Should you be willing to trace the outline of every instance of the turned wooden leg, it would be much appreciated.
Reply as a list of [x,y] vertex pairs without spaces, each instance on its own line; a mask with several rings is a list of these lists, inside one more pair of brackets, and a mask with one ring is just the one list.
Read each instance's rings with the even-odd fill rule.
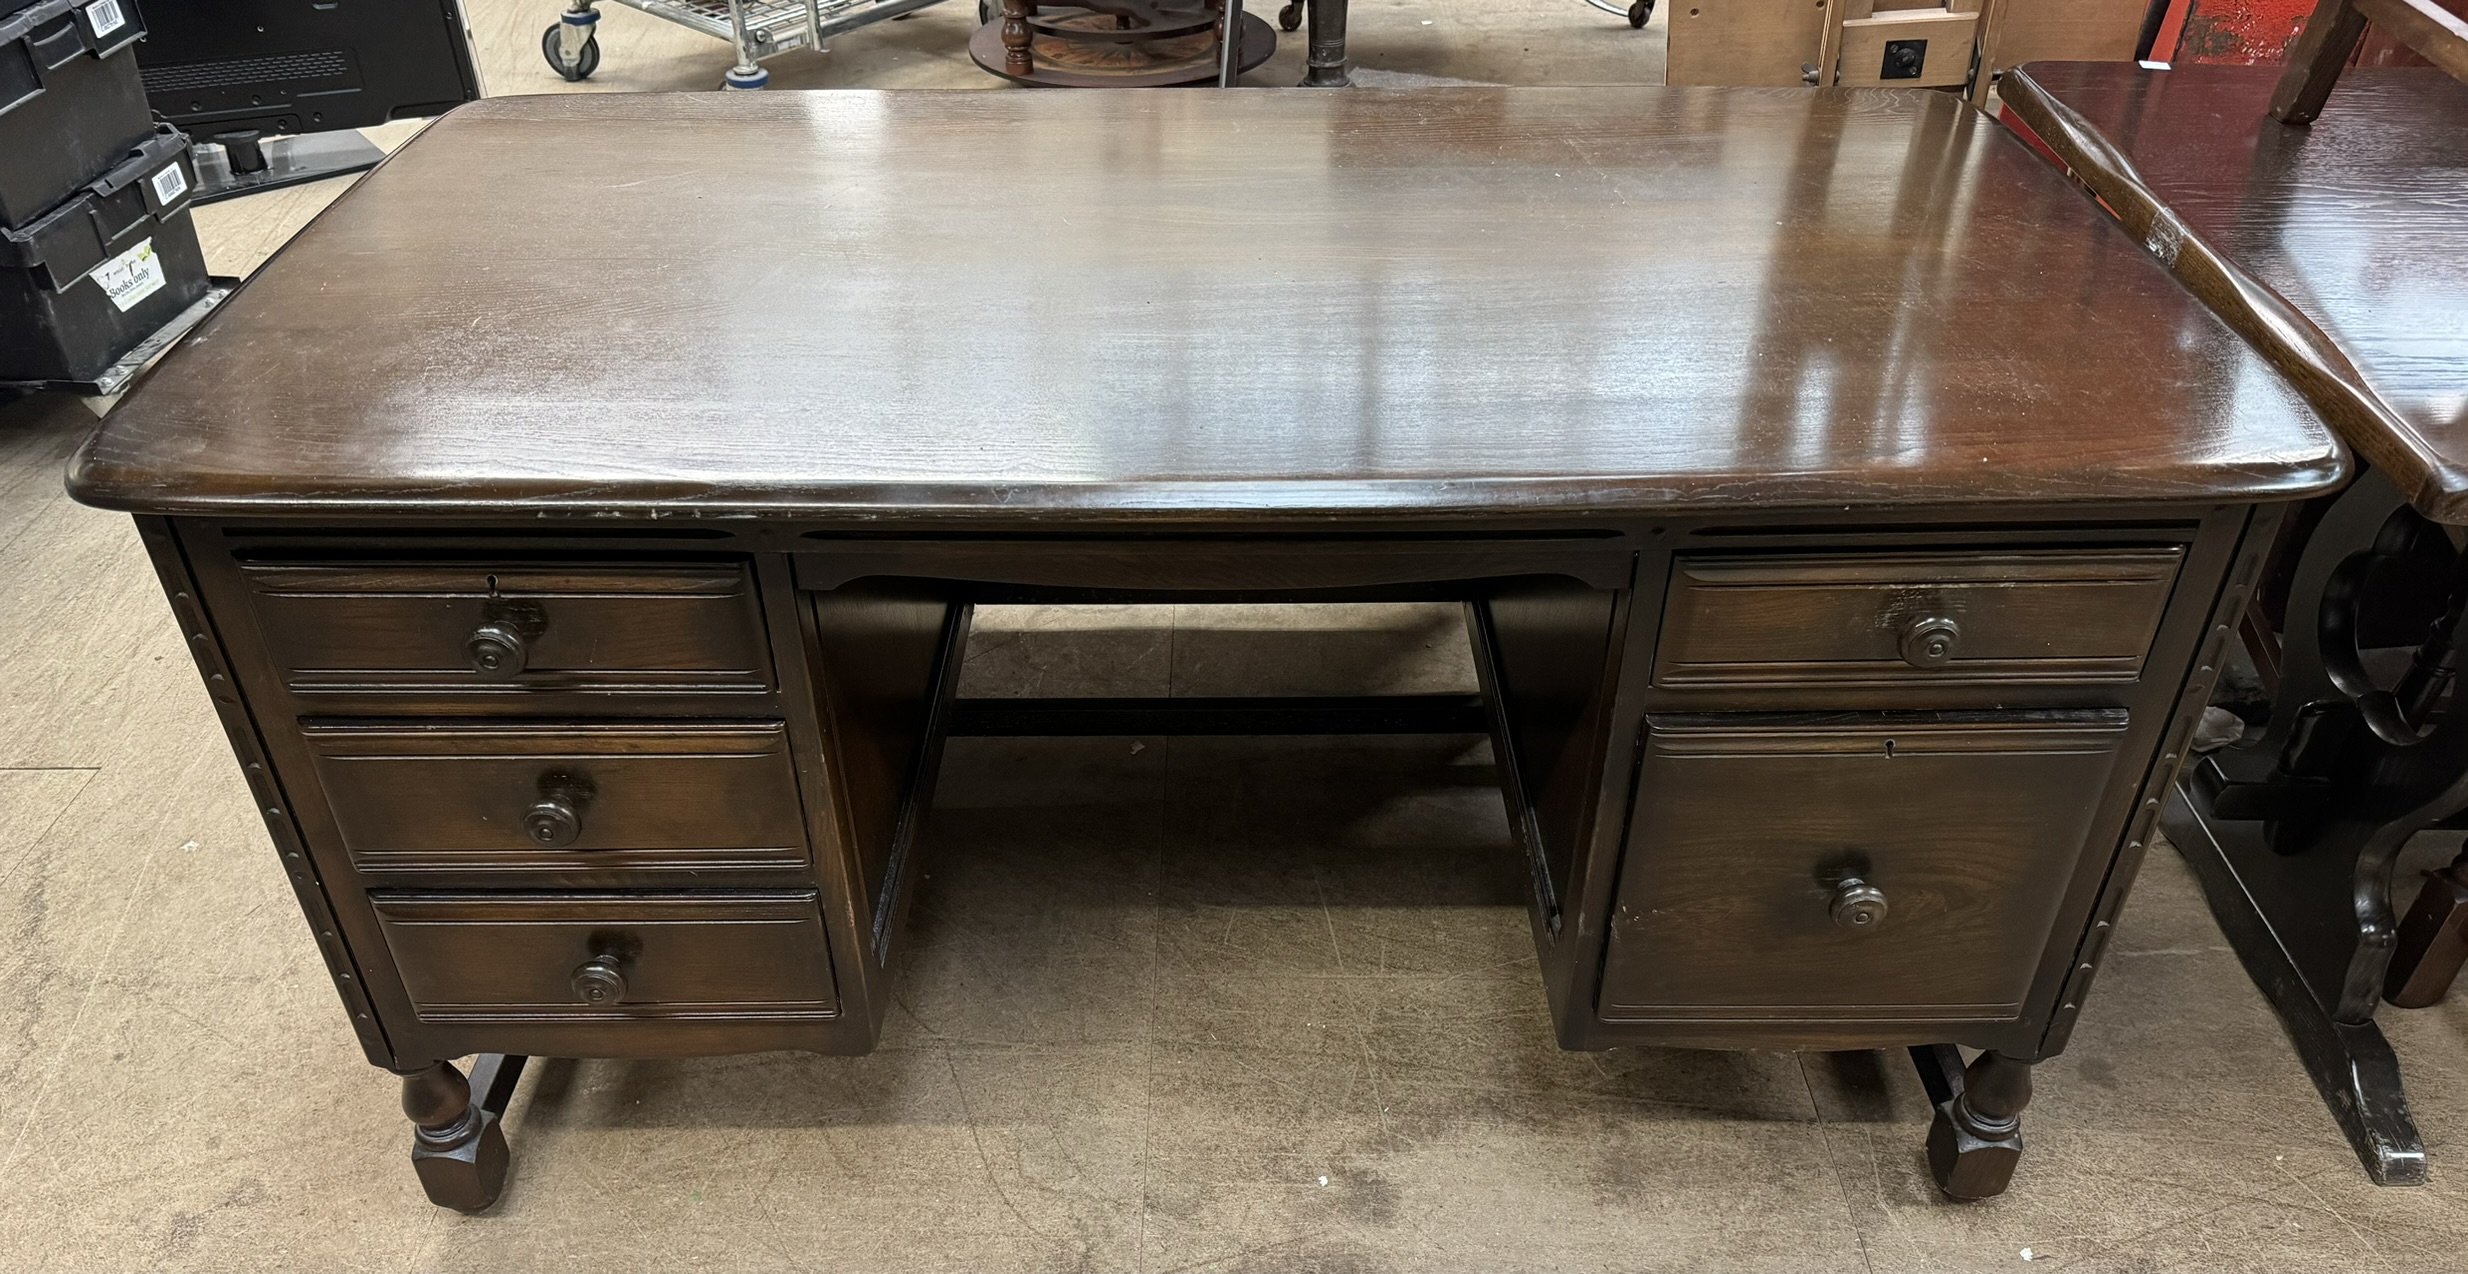
[[416,1126],[411,1162],[431,1202],[466,1212],[482,1211],[495,1202],[503,1185],[509,1164],[509,1152],[496,1112],[485,1103],[472,1101],[472,1087],[452,1063],[441,1061],[416,1071],[402,1072],[404,1112]]
[[2468,956],[2468,852],[2461,857],[2445,869],[2428,873],[2416,901],[2399,926],[2384,996],[2395,1007],[2425,1008],[2443,1000]]
[[1002,21],[999,34],[1005,50],[1005,73],[1017,77],[1028,77],[1035,71],[1031,49],[1032,35],[1027,22],[1029,10],[1028,0],[1001,0]]
[[[2022,1151],[2020,1116],[2031,1097],[2031,1064],[1989,1051],[1976,1058],[1967,1069],[1953,1071],[1929,1086],[1933,1097],[1948,1087],[1951,1095],[1941,1097],[1926,1141],[1930,1168],[1941,1190],[1950,1198],[1967,1201],[1993,1197],[2007,1190]],[[1932,1062],[1914,1049],[1926,1079]]]

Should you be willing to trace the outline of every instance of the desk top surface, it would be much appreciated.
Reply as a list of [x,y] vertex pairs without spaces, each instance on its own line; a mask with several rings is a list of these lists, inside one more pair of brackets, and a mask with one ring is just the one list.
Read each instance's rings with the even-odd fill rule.
[[[2274,290],[2343,351],[2374,411],[2342,411],[2334,402],[2321,405],[2357,449],[2382,467],[2430,513],[2468,516],[2468,88],[2436,68],[2351,69],[2344,74],[2315,124],[2291,128],[2267,117],[2280,67],[2192,66],[2157,72],[2119,63],[2048,63],[2016,72],[2073,117],[2044,119],[2021,84],[2007,90],[2008,101],[2098,190],[2141,193],[2249,276]],[[2078,121],[2113,146],[2113,155],[2061,135]]]
[[811,93],[567,96],[484,100],[443,117],[304,230],[109,418],[71,469],[71,491],[94,503],[156,512],[406,516],[726,516],[1202,519],[2292,497],[2338,481],[2346,456],[2293,389],[2090,203],[1994,123],[1936,92],[1470,88],[1398,91]]

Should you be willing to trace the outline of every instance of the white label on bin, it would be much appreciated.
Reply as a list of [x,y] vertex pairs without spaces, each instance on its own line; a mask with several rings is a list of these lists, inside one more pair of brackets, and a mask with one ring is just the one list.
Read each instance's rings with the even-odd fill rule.
[[180,164],[176,161],[150,178],[158,203],[167,207],[188,190],[188,182]]
[[125,312],[166,285],[165,270],[149,236],[128,251],[97,266],[89,275],[103,290],[119,311]]
[[83,8],[95,38],[101,38],[109,35],[126,25],[126,18],[119,0],[94,0]]

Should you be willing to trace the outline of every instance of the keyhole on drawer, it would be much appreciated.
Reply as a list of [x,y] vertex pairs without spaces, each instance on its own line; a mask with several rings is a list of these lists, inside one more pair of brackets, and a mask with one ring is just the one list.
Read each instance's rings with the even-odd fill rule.
[[1895,741],[1891,738],[1884,739],[1884,753],[1889,759],[1895,757]]
[[587,939],[588,950],[595,957],[612,957],[630,963],[638,959],[643,951],[643,942],[638,935],[622,930],[602,929],[592,931]]
[[1876,877],[1876,866],[1871,856],[1864,851],[1854,850],[1842,850],[1828,855],[1821,860],[1812,874],[1813,883],[1821,890],[1830,893],[1848,879],[1867,879]]
[[496,597],[496,577],[490,576],[490,596],[481,603],[481,622],[465,640],[466,651],[474,671],[493,678],[512,679],[530,670],[534,644],[547,630],[547,617],[542,607],[535,602]]

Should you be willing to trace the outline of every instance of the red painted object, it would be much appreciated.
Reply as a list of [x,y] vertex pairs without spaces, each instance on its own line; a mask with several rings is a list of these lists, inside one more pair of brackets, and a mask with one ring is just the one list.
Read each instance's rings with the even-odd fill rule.
[[2178,0],[2187,7],[2171,62],[2226,64],[2275,64],[2285,62],[2287,52],[2315,7],[2313,0]]
[[[2173,63],[2280,64],[2314,8],[2314,0],[2171,0],[2157,32],[2150,58]],[[2390,36],[2370,27],[2350,63],[2359,66],[2426,65],[2425,60]],[[2433,0],[2437,5],[2468,18],[2468,0]]]

